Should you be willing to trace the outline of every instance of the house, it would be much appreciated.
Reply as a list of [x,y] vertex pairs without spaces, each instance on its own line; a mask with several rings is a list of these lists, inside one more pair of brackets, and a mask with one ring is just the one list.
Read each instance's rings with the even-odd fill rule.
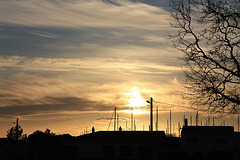
[[238,136],[234,136],[234,127],[232,126],[185,126],[182,128],[181,137],[181,145],[182,155],[188,155],[192,157],[192,159],[201,159],[206,160],[211,159],[216,159],[220,160],[224,159],[229,160],[234,159],[238,159],[237,153],[237,149],[236,145],[235,140]]
[[146,131],[101,131],[88,134],[77,137],[74,141],[66,145],[73,151],[75,151],[74,156],[75,159],[95,159],[114,160],[118,160],[122,159],[127,160],[154,160],[152,159],[176,160],[179,158],[180,150],[180,138],[176,137],[167,137],[163,131],[152,131],[154,132]]

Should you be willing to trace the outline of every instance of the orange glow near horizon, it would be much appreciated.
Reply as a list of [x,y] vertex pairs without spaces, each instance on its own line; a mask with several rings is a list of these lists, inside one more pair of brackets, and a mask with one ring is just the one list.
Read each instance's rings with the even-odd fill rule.
[[149,111],[140,109],[135,109],[131,110],[124,110],[120,112],[122,112],[131,114],[133,111],[134,116],[136,114],[145,114],[149,113]]

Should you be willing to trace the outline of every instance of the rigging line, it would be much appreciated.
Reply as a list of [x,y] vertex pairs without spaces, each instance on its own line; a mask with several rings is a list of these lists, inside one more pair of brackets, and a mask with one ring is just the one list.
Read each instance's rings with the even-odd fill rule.
[[163,125],[166,127],[165,121],[164,123],[162,119],[159,115],[159,118]]
[[108,125],[108,130],[107,130],[108,132],[111,124],[111,120],[112,121],[115,109],[114,108],[112,116],[110,120],[109,127]]

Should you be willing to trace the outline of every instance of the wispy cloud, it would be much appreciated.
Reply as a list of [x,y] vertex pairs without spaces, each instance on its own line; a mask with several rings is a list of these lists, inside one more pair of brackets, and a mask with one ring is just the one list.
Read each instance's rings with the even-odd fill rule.
[[51,33],[40,31],[27,31],[30,33],[37,36],[48,38],[57,38],[57,35]]
[[24,70],[38,70],[61,71],[74,71],[82,69],[110,69],[110,70],[114,69],[114,70],[118,69],[118,71],[122,72],[124,72],[119,70],[127,70],[130,72],[136,72],[149,73],[160,72],[158,73],[165,72],[177,71],[181,70],[181,66],[171,66],[163,65],[156,63],[146,63],[145,61],[137,60],[136,59],[133,63],[131,60],[124,59],[104,58],[86,58],[82,59],[74,58],[32,58],[16,56],[0,56],[0,69],[4,70],[2,69],[9,67],[13,67]]
[[[38,100],[38,101],[42,101],[44,103],[35,104],[37,103],[28,99],[22,99],[16,100],[14,101],[18,103],[16,105],[4,107],[0,107],[0,111],[1,111],[0,115],[2,116],[23,115],[29,115],[55,113],[70,112],[74,112],[75,115],[77,111],[90,112],[96,111],[94,112],[106,111],[110,111],[112,110],[112,106],[99,102],[92,101],[80,98],[74,97],[43,97]],[[28,104],[30,102],[32,103],[28,105],[26,103],[28,100]]]
[[102,85],[95,83],[71,82],[66,80],[60,79],[49,78],[21,73],[19,73],[4,80],[0,80],[0,84],[1,94],[0,98],[1,100],[1,106],[6,110],[13,110],[20,109],[22,112],[24,108],[29,107],[27,113],[31,113],[31,106],[33,111],[60,111],[64,110],[66,111],[70,110],[81,111],[102,111],[111,110],[113,105],[117,105],[124,108],[128,103],[128,97],[123,93],[127,93],[131,92],[132,88],[135,87],[141,88],[140,93],[144,97],[146,98],[152,95],[154,95],[158,100],[158,96],[166,102],[173,101],[171,98],[175,97],[174,102],[180,99],[178,94],[173,92],[175,87],[178,87],[179,85],[176,80],[169,84],[157,84],[150,82],[124,81],[116,83],[110,82],[106,82]]
[[[116,3],[109,3],[106,1],[84,0],[66,1],[50,1],[46,0],[42,1],[28,1],[24,0],[22,1],[11,0],[7,1],[0,1],[1,10],[0,21],[4,23],[33,26],[46,26],[71,27],[75,28],[82,27],[135,27],[148,29],[152,28],[156,28],[157,17],[161,16],[165,16],[165,12],[163,9],[142,3],[138,3],[125,0],[113,1]],[[159,25],[163,26],[164,24],[162,20]],[[142,23],[148,24],[148,27],[142,25]]]

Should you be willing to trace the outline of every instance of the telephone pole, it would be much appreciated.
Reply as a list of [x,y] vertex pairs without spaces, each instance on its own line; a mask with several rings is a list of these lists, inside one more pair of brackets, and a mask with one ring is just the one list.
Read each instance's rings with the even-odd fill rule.
[[150,103],[150,122],[149,131],[153,131],[153,99],[151,96],[150,101],[148,100],[145,102]]
[[[153,99],[151,96],[150,101],[150,131],[153,131]],[[148,102],[149,102],[149,101],[148,100]]]

